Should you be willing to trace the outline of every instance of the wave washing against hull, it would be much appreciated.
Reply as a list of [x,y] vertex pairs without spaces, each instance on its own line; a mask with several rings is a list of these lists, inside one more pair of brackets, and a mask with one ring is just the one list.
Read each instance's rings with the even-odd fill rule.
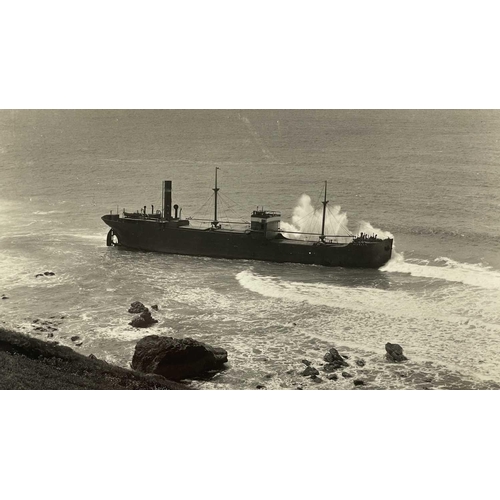
[[[312,205],[310,196],[304,193],[300,198],[297,206],[294,208],[291,223],[281,222],[281,228],[286,237],[294,239],[305,239],[311,241],[316,241],[319,236],[311,235],[304,235],[296,234],[293,232],[316,233],[321,233],[322,221],[322,209],[317,209]],[[325,233],[329,235],[336,234],[346,234],[346,229],[348,222],[346,212],[341,212],[341,206],[335,206],[326,212],[325,225]],[[348,243],[344,238],[339,239]],[[286,231],[292,231],[288,234]]]
[[[318,235],[305,235],[297,234],[294,232],[313,233],[320,234],[322,229],[323,209],[316,209],[311,202],[311,197],[304,193],[300,198],[297,205],[293,211],[291,223],[281,222],[281,228],[286,237],[294,239],[304,239],[310,241],[317,241]],[[347,213],[342,211],[339,204],[327,209],[325,220],[325,233],[328,235],[349,235]],[[360,221],[357,227],[356,234],[364,233],[370,235],[376,235],[381,238],[394,238],[390,232],[375,228],[368,222],[364,221]],[[337,242],[346,243],[350,242],[350,238],[331,238]]]

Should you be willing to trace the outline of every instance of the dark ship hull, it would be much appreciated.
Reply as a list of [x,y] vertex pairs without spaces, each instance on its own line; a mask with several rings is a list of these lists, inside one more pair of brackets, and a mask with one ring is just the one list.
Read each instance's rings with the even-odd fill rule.
[[108,244],[112,244],[112,240],[115,236],[119,245],[131,249],[186,255],[233,259],[246,259],[267,261],[349,267],[378,268],[387,263],[391,256],[393,239],[368,239],[357,239],[345,244],[340,243],[304,241],[284,238],[280,232],[270,239],[263,232],[226,230],[219,228],[198,229],[185,225],[180,225],[174,221],[156,220],[129,217],[121,218],[116,215],[106,215],[101,218],[111,229],[108,235]]

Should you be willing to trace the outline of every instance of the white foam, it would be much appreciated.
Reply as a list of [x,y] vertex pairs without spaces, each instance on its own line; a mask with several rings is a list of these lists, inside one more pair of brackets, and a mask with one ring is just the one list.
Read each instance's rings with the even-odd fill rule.
[[461,263],[446,257],[439,257],[434,260],[432,264],[427,261],[421,261],[413,260],[405,261],[404,256],[394,251],[393,258],[380,270],[384,272],[409,274],[416,277],[421,277],[462,283],[468,285],[489,289],[500,290],[500,272],[496,271],[489,267],[478,264]]
[[41,215],[56,214],[54,213],[61,214],[66,212],[56,210],[52,210],[50,211],[36,211],[31,214],[36,215]]

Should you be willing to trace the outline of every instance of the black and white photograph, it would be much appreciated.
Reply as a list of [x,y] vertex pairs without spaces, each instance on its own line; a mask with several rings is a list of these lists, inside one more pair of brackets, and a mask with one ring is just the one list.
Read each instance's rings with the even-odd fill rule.
[[0,382],[4,389],[132,389],[136,388],[361,390],[372,389],[499,389],[500,380],[500,269],[498,212],[500,205],[500,112],[493,110],[21,110],[0,112],[2,164],[2,274],[2,341],[7,343]]
[[249,499],[366,498],[490,498],[495,496],[498,398],[500,384],[500,116],[497,12],[491,2],[299,1],[98,1],[76,2],[19,0],[2,4],[0,103],[0,462],[3,495],[10,500],[113,498]]

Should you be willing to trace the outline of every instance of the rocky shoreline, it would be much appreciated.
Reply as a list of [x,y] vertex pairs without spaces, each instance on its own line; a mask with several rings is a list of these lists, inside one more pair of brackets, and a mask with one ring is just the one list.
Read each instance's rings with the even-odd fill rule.
[[[214,347],[189,337],[179,338],[158,334],[146,335],[136,343],[130,365],[132,369],[116,366],[97,358],[93,353],[86,357],[67,346],[60,345],[56,339],[65,316],[51,316],[47,319],[33,319],[29,336],[0,326],[0,389],[217,389],[220,385],[212,382],[227,367],[228,354],[225,349]],[[332,347],[326,343],[312,342],[310,349],[302,354],[309,359],[289,360],[281,370],[265,373],[258,378],[246,379],[246,389],[334,389],[375,390],[390,387],[397,389],[500,389],[496,382],[466,380],[458,373],[435,365],[431,362],[412,362],[403,353],[403,349],[399,344],[385,343],[385,357],[382,350],[378,353],[353,353],[348,348]],[[127,312],[135,315],[128,325],[138,329],[148,329],[158,323],[147,306],[140,302],[133,302]],[[245,377],[244,373],[238,374],[238,353],[232,354],[235,371],[228,372],[228,377]],[[78,334],[68,337],[75,349],[82,347],[83,340]],[[254,357],[265,368],[268,357]],[[159,305],[150,305],[151,311],[159,311]],[[252,353],[263,354],[262,350],[253,347]],[[45,335],[44,340],[31,336]]]
[[33,390],[71,390],[76,389],[109,390],[140,389],[145,390],[175,390],[190,389],[186,385],[168,380],[160,375],[146,374],[112,365],[92,355],[88,357],[78,353],[68,347],[49,341],[44,341],[0,327],[0,390],[18,390],[22,389]]

